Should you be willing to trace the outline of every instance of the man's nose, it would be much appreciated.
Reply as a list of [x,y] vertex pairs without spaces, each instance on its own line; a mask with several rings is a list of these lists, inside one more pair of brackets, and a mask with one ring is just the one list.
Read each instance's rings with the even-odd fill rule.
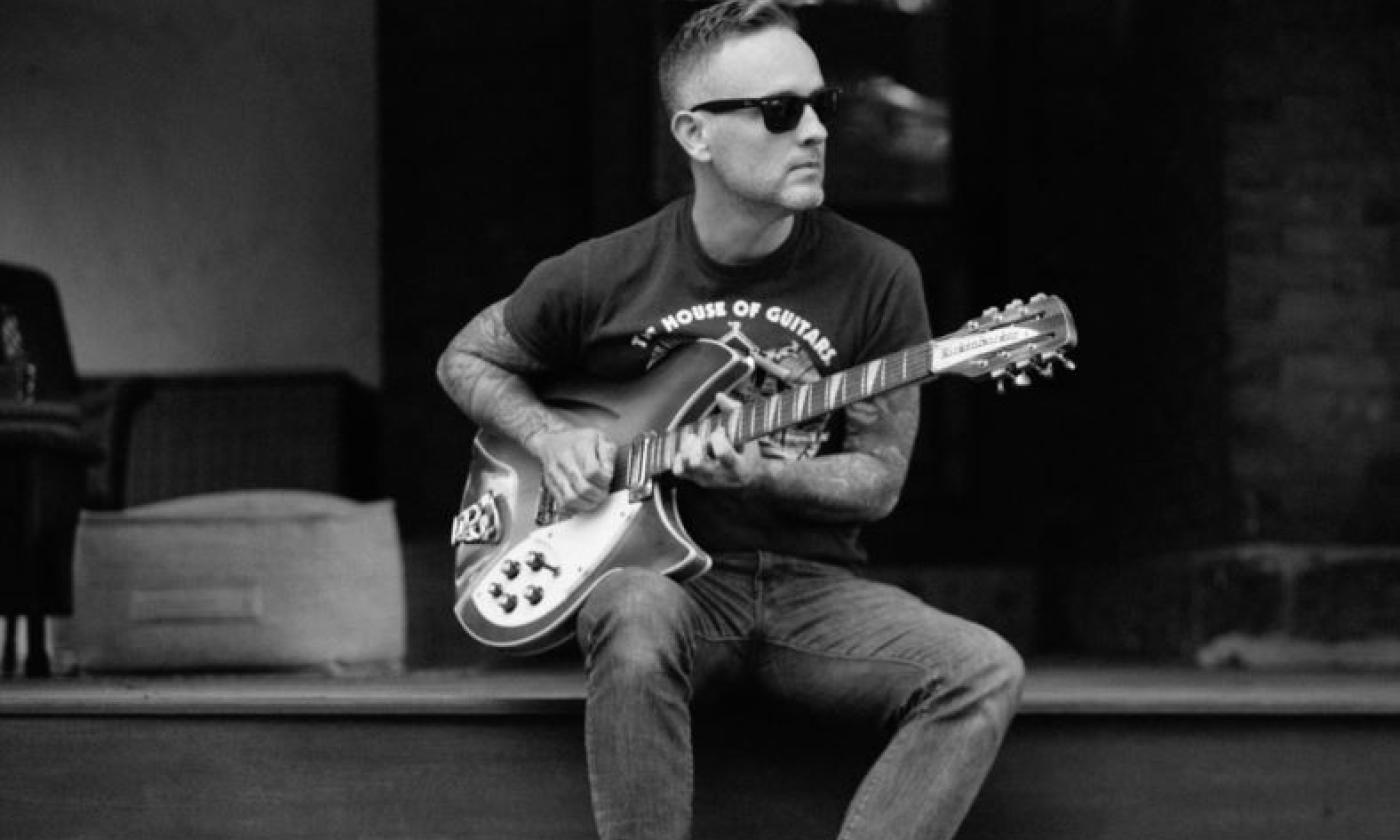
[[828,136],[827,128],[810,103],[806,103],[804,107],[802,116],[797,127],[798,141],[805,143],[820,142],[826,140]]

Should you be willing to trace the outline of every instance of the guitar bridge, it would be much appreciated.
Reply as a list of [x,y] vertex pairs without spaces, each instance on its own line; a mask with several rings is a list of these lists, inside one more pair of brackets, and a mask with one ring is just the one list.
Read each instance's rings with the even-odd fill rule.
[[463,509],[452,521],[451,534],[451,542],[453,546],[465,544],[469,545],[498,544],[500,540],[500,517],[496,502],[496,495],[488,490],[474,503]]

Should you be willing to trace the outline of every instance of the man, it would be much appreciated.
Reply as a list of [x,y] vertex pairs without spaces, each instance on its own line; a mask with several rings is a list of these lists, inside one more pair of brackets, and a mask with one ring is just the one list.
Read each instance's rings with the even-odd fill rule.
[[[577,633],[587,668],[586,744],[597,827],[605,839],[689,837],[692,793],[691,707],[696,698],[741,686],[805,712],[876,721],[891,737],[848,809],[841,838],[943,838],[954,834],[988,770],[1014,712],[1023,672],[1017,653],[990,631],[933,609],[905,592],[860,578],[859,528],[892,510],[903,483],[918,423],[918,394],[908,388],[854,405],[819,422],[736,447],[723,428],[684,441],[671,466],[687,531],[716,561],[711,572],[683,583],[640,568],[614,572],[603,579],[578,612]],[[539,374],[624,379],[639,376],[669,350],[703,336],[752,353],[759,369],[739,399],[807,382],[928,339],[929,328],[918,267],[906,250],[824,209],[825,141],[837,94],[827,89],[816,57],[782,7],[762,0],[730,0],[692,15],[661,58],[660,82],[673,136],[689,158],[695,191],[632,227],[580,245],[537,266],[512,296],[484,310],[455,337],[438,364],[442,386],[469,417],[516,440],[541,463],[546,485],[567,513],[593,509],[607,497],[616,445],[594,429],[577,426],[536,399],[527,383]]]

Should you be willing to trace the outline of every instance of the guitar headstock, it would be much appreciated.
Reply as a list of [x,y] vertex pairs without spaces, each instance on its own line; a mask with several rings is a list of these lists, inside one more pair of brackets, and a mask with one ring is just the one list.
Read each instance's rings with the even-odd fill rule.
[[1030,385],[1032,372],[1047,377],[1053,375],[1056,363],[1072,371],[1074,364],[1063,354],[1077,343],[1077,332],[1068,308],[1057,295],[1036,294],[1027,301],[1014,300],[1001,308],[990,308],[958,330],[933,342],[931,369],[934,374],[955,374],[974,379],[991,378],[997,382],[999,391],[1004,390],[1007,381],[1018,386]]

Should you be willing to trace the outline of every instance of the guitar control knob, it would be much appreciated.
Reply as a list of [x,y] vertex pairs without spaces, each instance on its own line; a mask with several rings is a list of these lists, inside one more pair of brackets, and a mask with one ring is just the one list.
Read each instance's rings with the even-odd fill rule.
[[543,600],[544,594],[543,589],[538,586],[531,585],[526,587],[524,591],[524,599],[532,606],[539,604]]
[[502,585],[498,582],[492,582],[487,590],[488,595],[493,598],[499,598],[504,592]]
[[503,566],[502,571],[505,577],[512,580],[516,578],[519,574],[521,569],[519,561],[513,560],[509,560]]
[[559,574],[559,568],[549,564],[546,559],[543,553],[536,551],[531,551],[526,562],[527,567],[532,571],[538,572],[545,569],[551,571],[556,578]]
[[517,596],[511,594],[497,600],[503,612],[510,613],[514,611],[518,604]]

